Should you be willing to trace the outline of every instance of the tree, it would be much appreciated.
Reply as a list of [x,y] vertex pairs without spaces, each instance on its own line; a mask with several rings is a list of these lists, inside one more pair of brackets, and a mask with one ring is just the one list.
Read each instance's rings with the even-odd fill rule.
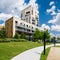
[[6,32],[5,28],[2,28],[0,31],[0,38],[5,38],[6,36]]
[[33,35],[33,41],[36,41],[34,42],[38,41],[38,40],[40,37],[40,31],[37,29],[36,29]]
[[48,41],[50,38],[50,32],[47,30],[43,31],[36,29],[32,37],[33,37],[33,41],[37,41],[40,40],[38,39],[43,40],[44,36],[44,32],[45,32],[45,36]]
[[19,38],[19,34],[17,33],[16,32],[14,38],[18,39]]
[[45,31],[46,37],[46,39],[49,40],[50,38],[50,34],[49,30],[47,30]]
[[42,41],[44,34],[44,32],[42,31],[40,31],[40,38]]
[[26,37],[26,35],[22,32],[20,35],[21,40],[22,39],[25,39]]

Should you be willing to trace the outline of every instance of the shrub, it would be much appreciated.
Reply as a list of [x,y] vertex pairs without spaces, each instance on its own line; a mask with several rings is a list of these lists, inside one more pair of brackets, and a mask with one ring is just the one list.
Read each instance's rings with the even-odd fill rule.
[[25,39],[26,37],[27,36],[23,33],[21,33],[20,37],[21,39]]
[[10,38],[6,38],[2,39],[1,37],[0,42],[27,42],[29,40],[24,39],[20,39]]
[[14,37],[14,38],[18,39],[19,38],[19,34],[17,32]]

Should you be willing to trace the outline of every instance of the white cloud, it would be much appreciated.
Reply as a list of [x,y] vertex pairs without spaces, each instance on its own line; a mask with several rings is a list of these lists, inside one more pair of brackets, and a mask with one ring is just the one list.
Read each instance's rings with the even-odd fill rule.
[[51,37],[54,37],[55,35],[56,34],[50,33]]
[[54,17],[56,18],[52,18],[54,19],[48,21],[48,23],[52,23],[51,27],[51,31],[52,30],[59,32],[60,32],[60,13],[56,13],[58,14]]
[[49,13],[52,15],[56,15],[55,8],[56,10],[56,6],[54,4],[51,8],[46,10],[46,11],[49,15]]
[[60,37],[60,34],[57,34],[56,37]]
[[47,9],[47,13],[49,13],[55,10],[56,6],[53,6],[49,9]]
[[51,28],[51,30],[54,30],[60,32],[60,25],[52,25]]
[[48,25],[44,24],[41,25],[41,30],[44,30],[44,28],[50,30],[50,27]]
[[30,0],[29,5],[36,6],[34,7],[38,9],[38,3],[37,5],[36,0]]
[[12,16],[18,17],[19,18],[21,14],[21,10],[25,8],[30,5],[32,5],[37,8],[38,8],[38,3],[37,5],[36,0],[30,0],[28,4],[24,1],[26,0],[1,0],[0,3],[0,13],[1,11],[0,15],[0,19],[4,20],[5,21]]
[[4,23],[0,24],[1,25],[5,25],[5,23],[5,21],[9,18],[13,16],[10,14],[8,14],[0,13],[0,20],[3,20],[4,22]]
[[5,20],[13,16],[11,14],[7,14],[1,13],[0,15],[0,19]]
[[0,3],[0,12],[9,13],[11,13],[13,9],[14,13],[17,12],[14,10],[17,10],[19,12],[26,7],[26,6],[31,5],[35,6],[39,4],[36,3],[36,0],[30,0],[28,4],[26,4],[25,0],[1,0]]
[[[52,15],[52,19],[47,22],[50,23],[51,23],[51,27],[50,30],[53,31],[55,31],[56,32],[56,36],[59,36],[58,32],[60,32],[60,10],[56,8],[55,3],[54,2],[50,2],[50,4],[48,4],[52,7],[51,8],[46,10],[47,13],[51,15]],[[55,36],[55,32],[53,35],[53,32],[50,34],[53,36]]]
[[49,5],[50,5],[50,6],[54,4],[54,1],[51,1]]
[[5,26],[4,22],[3,24],[0,24],[0,26]]
[[57,13],[56,17],[53,19],[48,21],[48,23],[50,23],[60,25],[60,13]]
[[58,14],[54,11],[52,11],[51,15],[55,15]]
[[60,10],[58,9],[57,10],[59,14],[60,12]]

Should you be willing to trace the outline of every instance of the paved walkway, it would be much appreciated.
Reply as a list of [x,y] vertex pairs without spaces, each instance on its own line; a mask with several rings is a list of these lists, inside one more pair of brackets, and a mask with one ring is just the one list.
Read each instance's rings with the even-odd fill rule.
[[49,53],[47,60],[60,60],[60,48],[58,47],[52,47]]
[[[37,47],[26,51],[12,58],[11,60],[40,60],[40,57],[43,50],[43,46],[39,46],[41,47]],[[47,45],[46,48],[53,46],[54,45]],[[59,45],[60,47],[60,44],[58,44]]]
[[[41,47],[37,47],[26,51],[12,58],[11,60],[40,60],[40,56],[43,50],[43,46],[39,46]],[[47,46],[46,47],[46,48],[51,46],[53,45],[49,45]]]

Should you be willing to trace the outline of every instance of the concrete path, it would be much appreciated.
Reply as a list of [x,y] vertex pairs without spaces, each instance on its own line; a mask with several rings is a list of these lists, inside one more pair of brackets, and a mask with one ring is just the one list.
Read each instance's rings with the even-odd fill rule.
[[47,60],[60,60],[60,48],[58,47],[52,47],[49,53]]
[[[43,46],[39,46],[41,47],[37,47],[26,51],[12,58],[11,60],[40,60],[40,57],[43,50]],[[54,45],[47,45],[46,48],[53,46]],[[56,44],[59,45],[60,47],[60,44]]]

